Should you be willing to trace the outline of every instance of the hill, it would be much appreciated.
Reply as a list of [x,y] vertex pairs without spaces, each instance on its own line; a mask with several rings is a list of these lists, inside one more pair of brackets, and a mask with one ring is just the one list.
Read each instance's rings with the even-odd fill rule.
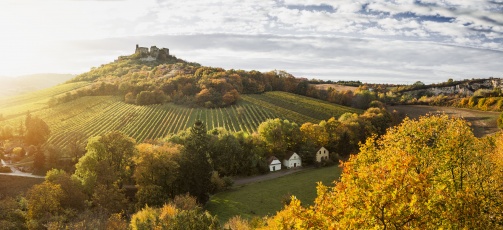
[[49,125],[52,133],[49,143],[62,147],[77,138],[83,142],[89,137],[99,135],[112,130],[119,130],[134,138],[139,142],[149,139],[161,138],[170,134],[174,134],[191,126],[197,118],[205,123],[208,130],[221,127],[234,132],[243,131],[251,133],[255,131],[259,125],[267,119],[276,118],[287,119],[301,124],[308,121],[315,123],[331,117],[337,117],[347,112],[360,113],[360,110],[333,104],[316,99],[284,92],[269,92],[259,95],[243,95],[243,99],[231,106],[223,108],[197,108],[178,105],[170,103],[142,106],[125,103],[119,96],[87,96],[65,103],[50,107],[45,104],[52,95],[60,95],[76,87],[85,88],[89,84],[84,82],[77,82],[58,86],[49,90],[40,91],[10,99],[12,102],[0,110],[5,116],[5,120],[0,122],[0,126],[18,127],[25,117],[25,112],[30,110],[32,114],[41,118]]
[[71,79],[76,76],[69,74],[62,74],[45,73],[41,74],[35,74],[16,77],[0,77],[0,97],[4,97],[18,95],[23,93],[27,93],[46,88],[52,87],[65,82]]
[[67,83],[31,93],[0,99],[0,119],[0,127],[7,127],[15,136],[27,112],[43,119],[49,126],[52,133],[48,142],[62,148],[71,141],[81,140],[113,130],[119,130],[139,141],[160,138],[189,128],[197,118],[206,124],[208,130],[221,127],[233,132],[244,131],[250,133],[255,132],[260,123],[272,118],[281,118],[301,124],[307,122],[317,123],[332,117],[338,117],[346,112],[359,113],[360,110],[342,106],[304,96],[311,90],[306,80],[298,79],[283,71],[273,71],[262,73],[257,71],[227,70],[220,68],[202,66],[197,63],[187,62],[169,54],[169,50],[165,48],[158,49],[155,45],[149,49],[137,46],[134,54],[127,56],[121,56],[113,62],[93,68],[88,72],[78,75]]

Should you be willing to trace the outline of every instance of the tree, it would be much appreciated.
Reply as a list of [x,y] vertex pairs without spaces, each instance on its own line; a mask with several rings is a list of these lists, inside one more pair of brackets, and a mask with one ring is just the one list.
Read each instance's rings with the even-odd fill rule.
[[72,162],[77,163],[80,157],[82,157],[85,153],[85,147],[86,137],[84,133],[80,132],[69,132],[68,135],[66,149],[65,149],[70,156],[72,156]]
[[92,200],[93,204],[99,212],[104,214],[108,216],[109,215],[115,213],[119,213],[127,209],[128,200],[126,198],[123,189],[119,188],[117,184],[109,186],[101,184],[96,187],[92,196]]
[[195,207],[194,209],[186,210],[181,209],[172,203],[168,203],[161,208],[152,208],[148,206],[134,214],[131,218],[131,222],[130,226],[132,230],[163,229],[173,230],[196,229],[220,229],[220,226],[216,217],[212,216],[209,212],[203,210],[199,207]]
[[274,119],[269,119],[259,125],[257,129],[258,133],[261,138],[266,144],[268,148],[270,154],[275,154],[279,159],[283,158],[287,151],[297,151],[298,148],[301,141],[301,137],[298,125],[294,122],[290,122],[287,120],[282,120],[278,118]]
[[174,196],[179,190],[175,183],[179,176],[179,166],[177,161],[176,161],[180,154],[180,146],[176,145],[171,145],[157,146],[149,144],[141,144],[137,146],[138,155],[134,158],[135,166],[134,177],[136,181],[138,189],[136,195],[138,202],[136,207],[144,207],[145,205],[154,206],[160,206],[166,203],[167,199]]
[[81,181],[87,193],[91,194],[94,187],[98,184],[104,184],[108,186],[118,183],[120,187],[123,182],[126,182],[131,180],[133,161],[133,157],[136,153],[135,145],[135,141],[131,138],[118,131],[113,131],[101,136],[94,137],[89,139],[86,154],[80,158],[76,166],[75,176]]
[[501,113],[497,120],[497,122],[498,128],[503,129],[503,113]]
[[29,145],[41,146],[48,138],[50,134],[50,130],[47,124],[41,119],[37,117],[33,117],[32,118],[30,114],[28,114],[25,123],[26,129],[25,142]]
[[43,174],[45,171],[45,162],[46,160],[44,152],[42,149],[39,149],[35,148],[36,151],[33,154],[34,158],[33,159],[33,165],[34,173],[37,174]]
[[183,150],[179,160],[180,170],[179,184],[180,184],[182,192],[187,192],[196,197],[199,202],[204,204],[208,199],[211,188],[210,176],[213,170],[210,163],[211,159],[209,151],[209,137],[206,131],[205,124],[201,121],[197,120],[194,124],[190,131],[190,134],[185,141]]
[[60,214],[62,210],[61,205],[61,200],[63,196],[63,192],[60,185],[58,185],[48,182],[43,182],[45,183],[34,185],[27,193],[27,216],[29,220],[33,221],[33,225],[37,226],[37,225],[49,222],[51,220],[56,216]]
[[243,159],[244,158],[242,154],[243,152],[239,143],[236,137],[231,134],[227,133],[214,138],[211,145],[211,149],[210,153],[214,169],[218,171],[222,175],[228,176],[231,175],[236,175],[240,169],[240,164]]
[[423,117],[416,121],[407,119],[399,126],[390,130],[381,139],[371,138],[362,146],[359,154],[351,157],[349,161],[343,164],[344,170],[339,182],[332,188],[319,184],[317,197],[314,205],[307,208],[302,207],[299,200],[293,199],[291,204],[269,221],[271,228],[364,229],[374,228],[445,229],[454,229],[501,228],[503,222],[502,207],[501,158],[498,152],[494,151],[490,140],[475,138],[466,122],[460,119],[450,118],[445,115]]
[[0,200],[0,229],[24,229],[25,219],[25,214],[22,210],[21,203],[17,201],[11,197],[2,197]]
[[68,208],[76,210],[82,210],[85,206],[85,201],[87,198],[83,191],[82,185],[80,183],[76,178],[72,177],[63,170],[56,169],[52,169],[47,172],[45,177],[45,181],[57,185],[59,185],[63,193],[62,198],[61,196],[60,203],[62,208]]

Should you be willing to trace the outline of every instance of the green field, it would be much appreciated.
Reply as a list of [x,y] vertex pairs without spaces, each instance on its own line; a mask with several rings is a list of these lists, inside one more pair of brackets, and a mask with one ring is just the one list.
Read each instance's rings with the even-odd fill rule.
[[63,147],[76,138],[82,140],[114,130],[119,130],[141,142],[150,139],[161,138],[189,128],[198,118],[205,123],[208,130],[221,127],[233,132],[244,131],[250,133],[255,132],[260,124],[268,119],[278,118],[285,119],[301,124],[305,122],[317,123],[323,119],[328,119],[333,116],[337,117],[346,112],[361,112],[353,108],[345,107],[314,99],[283,92],[270,92],[259,95],[242,95],[242,99],[236,104],[229,107],[209,109],[203,108],[191,108],[170,103],[159,105],[140,106],[124,103],[121,97],[111,96],[88,96],[51,107],[46,106],[49,98],[68,92],[79,87],[86,87],[87,83],[72,83],[29,94],[11,98],[0,111],[4,116],[4,120],[0,122],[0,126],[8,125],[16,130],[24,119],[27,111],[43,119],[50,126],[51,134],[48,142],[57,146]]
[[336,166],[317,169],[313,168],[286,176],[261,182],[253,183],[227,191],[216,194],[210,198],[210,201],[206,204],[205,208],[213,214],[218,216],[221,222],[225,222],[230,218],[236,215],[240,215],[244,218],[250,219],[255,216],[261,217],[267,215],[272,215],[283,208],[282,202],[289,194],[294,195],[301,200],[303,205],[308,205],[312,204],[316,196],[316,183],[320,181],[325,185],[331,186],[333,181],[339,178],[342,170]]

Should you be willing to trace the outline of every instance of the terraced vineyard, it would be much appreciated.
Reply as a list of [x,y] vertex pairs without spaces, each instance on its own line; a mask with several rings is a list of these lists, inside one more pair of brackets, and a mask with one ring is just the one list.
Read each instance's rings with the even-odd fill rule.
[[[63,147],[76,138],[82,140],[114,130],[119,130],[141,142],[148,139],[160,138],[190,128],[196,119],[202,120],[206,125],[208,130],[219,127],[235,132],[240,131],[255,132],[260,123],[268,119],[275,118],[287,119],[301,124],[307,121],[318,122],[322,119],[327,119],[333,116],[339,116],[345,112],[360,112],[354,109],[335,105],[318,100],[282,92],[270,92],[262,95],[242,95],[243,99],[238,104],[225,108],[208,109],[200,108],[190,108],[176,105],[171,103],[162,105],[138,106],[122,102],[121,98],[112,96],[102,96],[84,97],[77,100],[50,108],[44,108],[31,113],[47,122],[51,130],[51,136],[48,143]],[[17,116],[1,121],[0,125],[9,125],[17,128],[25,116]]]
[[312,122],[319,122],[320,120],[324,120],[331,117],[338,117],[344,113],[349,112],[356,113],[360,113],[360,110],[338,105],[304,96],[277,91],[262,94],[246,95],[242,96],[243,100],[259,105],[281,114],[289,115],[291,120],[293,120],[299,123]]

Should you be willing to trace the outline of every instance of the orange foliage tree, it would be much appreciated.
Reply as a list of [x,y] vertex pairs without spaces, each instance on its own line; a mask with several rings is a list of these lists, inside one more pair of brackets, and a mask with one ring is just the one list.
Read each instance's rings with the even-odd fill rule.
[[503,137],[476,139],[465,120],[452,118],[444,115],[422,117],[418,120],[406,120],[400,125],[390,130],[380,138],[370,138],[361,147],[359,155],[352,156],[348,162],[342,164],[344,170],[340,180],[331,188],[318,184],[318,195],[311,207],[302,207],[300,201],[293,197],[292,202],[276,215],[268,220],[268,228],[277,229],[289,229],[293,228],[306,229],[402,229],[458,229],[499,228],[503,226],[502,198]]

